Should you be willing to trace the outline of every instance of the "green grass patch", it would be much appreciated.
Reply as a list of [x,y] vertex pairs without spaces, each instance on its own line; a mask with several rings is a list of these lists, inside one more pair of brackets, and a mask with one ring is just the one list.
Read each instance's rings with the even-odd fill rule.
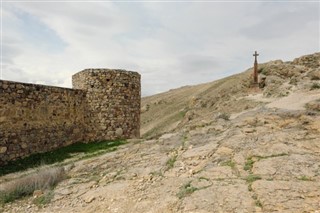
[[186,111],[180,111],[179,114],[179,116],[181,119],[185,117],[186,113]]
[[51,190],[45,193],[45,194],[38,197],[33,200],[33,203],[38,206],[41,207],[45,205],[50,203],[50,202],[54,196],[54,192]]
[[192,194],[194,192],[198,190],[199,189],[191,185],[191,181],[189,182],[181,187],[180,186],[180,190],[177,194],[177,196],[180,200],[181,199]]
[[25,170],[30,168],[34,168],[43,165],[52,164],[63,161],[74,156],[75,153],[81,153],[85,154],[81,159],[85,158],[92,157],[108,152],[116,150],[116,147],[122,145],[127,142],[123,140],[117,140],[115,141],[108,141],[85,143],[75,143],[65,147],[62,147],[53,151],[43,153],[39,153],[31,155],[25,158],[10,162],[5,165],[0,167],[0,176],[11,173]]
[[256,200],[255,203],[256,206],[262,208],[263,207],[261,202],[258,200]]
[[258,72],[259,74],[268,75],[268,69],[267,69],[263,67],[264,68],[258,68]]
[[257,180],[263,179],[260,177],[260,176],[252,174],[249,175],[245,178],[246,182],[250,184]]
[[175,155],[171,157],[167,160],[166,164],[167,168],[166,170],[168,170],[174,167],[174,163],[176,162],[177,156],[178,155]]
[[312,178],[310,177],[308,177],[304,175],[300,177],[299,176],[298,180],[305,181],[312,181]]
[[186,142],[188,140],[188,136],[186,135],[187,134],[183,135],[183,142]]
[[259,175],[249,174],[251,175],[248,175],[245,179],[248,185],[248,191],[253,191],[252,186],[252,184],[254,181],[262,179]]
[[233,170],[235,168],[236,164],[234,161],[230,160],[227,161],[222,163],[221,162],[221,166],[228,166],[232,168]]
[[183,135],[181,145],[184,150],[186,148],[186,144],[188,139],[188,136],[187,135]]
[[249,171],[251,171],[254,163],[254,160],[252,158],[251,156],[250,159],[249,157],[245,163],[244,168],[244,170]]
[[253,194],[252,197],[255,201],[255,205],[258,207],[262,208],[263,207],[262,204],[258,198],[257,194]]
[[287,156],[289,154],[285,153],[281,153],[279,154],[275,154],[268,156],[252,156],[246,159],[248,160],[246,161],[244,166],[244,170],[251,172],[254,163],[262,159],[274,158],[275,157]]

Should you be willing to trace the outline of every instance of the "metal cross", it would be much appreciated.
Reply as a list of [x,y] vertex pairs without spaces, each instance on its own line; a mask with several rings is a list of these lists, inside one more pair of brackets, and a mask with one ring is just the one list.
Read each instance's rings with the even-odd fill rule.
[[259,56],[259,55],[256,50],[255,53],[252,55],[255,56],[255,63],[257,63],[257,56]]
[[258,70],[257,72],[258,69],[257,56],[259,56],[259,55],[256,50],[255,53],[252,55],[255,57],[254,66],[254,84],[258,84]]

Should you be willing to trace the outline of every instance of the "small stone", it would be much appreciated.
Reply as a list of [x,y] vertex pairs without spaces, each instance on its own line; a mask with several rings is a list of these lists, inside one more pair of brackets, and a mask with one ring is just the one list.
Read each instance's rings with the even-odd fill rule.
[[7,151],[7,147],[0,147],[0,154],[2,154],[6,152]]
[[33,193],[33,197],[36,198],[37,198],[43,195],[43,191],[41,190],[35,190]]
[[55,193],[55,194],[64,195],[68,195],[72,194],[72,190],[68,189],[69,188],[65,188],[61,190],[57,190]]
[[25,143],[22,143],[21,146],[21,148],[25,149],[29,146]]
[[87,197],[83,200],[87,203],[91,203],[94,199],[95,201],[95,197],[93,196],[89,196]]
[[1,116],[0,119],[0,123],[5,122],[6,121],[6,117],[5,116]]
[[115,132],[116,136],[122,136],[123,134],[123,129],[122,128],[118,128],[118,130],[117,128]]
[[195,173],[194,170],[192,170],[192,169],[188,171],[189,175],[193,175]]
[[243,131],[246,133],[254,133],[255,131],[255,129],[253,128],[245,128]]

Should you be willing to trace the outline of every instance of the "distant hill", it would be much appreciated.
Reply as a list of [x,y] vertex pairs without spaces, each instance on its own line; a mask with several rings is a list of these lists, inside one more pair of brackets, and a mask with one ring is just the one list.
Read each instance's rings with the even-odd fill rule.
[[164,133],[171,132],[193,123],[197,123],[201,120],[209,119],[220,114],[226,116],[256,107],[262,102],[245,99],[249,94],[262,92],[265,98],[286,96],[293,92],[305,90],[309,90],[314,82],[320,79],[320,53],[315,53],[294,59],[293,61],[284,62],[280,60],[276,60],[261,64],[259,64],[259,79],[265,77],[266,86],[262,89],[258,89],[252,88],[252,79],[253,67],[239,74],[208,83],[191,86],[186,86],[163,93],[147,97],[142,98],[141,136],[150,138],[162,135]]

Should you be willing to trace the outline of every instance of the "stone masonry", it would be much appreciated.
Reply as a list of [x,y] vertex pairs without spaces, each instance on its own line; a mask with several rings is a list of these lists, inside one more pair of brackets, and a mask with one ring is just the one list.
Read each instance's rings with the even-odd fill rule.
[[140,86],[140,77],[139,73],[120,70],[96,69],[87,69],[78,73],[73,76],[73,89],[15,82],[0,80],[0,166],[5,164],[10,161],[25,157],[31,154],[49,151],[77,142],[87,142],[118,139],[136,138],[140,137],[140,101],[141,97]]
[[136,138],[140,137],[140,104],[141,100],[140,75],[136,72],[120,70],[98,69],[86,69],[72,76],[73,88],[87,91],[86,95],[88,118],[88,131],[87,138],[89,141],[122,138]]

